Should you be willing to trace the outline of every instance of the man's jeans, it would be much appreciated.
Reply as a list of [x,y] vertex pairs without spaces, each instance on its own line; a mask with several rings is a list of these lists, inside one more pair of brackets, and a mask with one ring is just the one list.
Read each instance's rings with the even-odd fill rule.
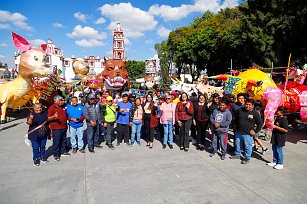
[[99,145],[99,125],[100,124],[96,123],[96,126],[93,127],[90,123],[87,123],[87,135],[88,149],[94,149],[95,144],[96,145]]
[[272,144],[273,158],[273,163],[279,164],[283,165],[283,147],[280,147],[276,145]]
[[33,160],[42,159],[40,160],[44,159],[45,155],[45,148],[47,140],[46,136],[44,135],[37,135],[37,140],[31,140],[33,153]]
[[170,140],[168,141],[171,146],[173,143],[173,120],[169,120],[168,119],[167,124],[163,124],[164,130],[164,137],[163,144],[166,145],[167,143],[168,138]]
[[137,143],[140,144],[141,131],[142,125],[142,121],[137,121],[133,120],[132,125],[131,141],[132,146],[133,145],[135,140],[135,133],[137,136]]
[[67,128],[63,129],[52,130],[53,145],[53,149],[54,153],[53,152],[54,157],[60,157],[60,155],[67,151],[67,145],[66,140]]
[[253,137],[251,135],[247,134],[245,134],[245,135],[237,131],[236,130],[235,136],[236,142],[236,146],[235,155],[241,155],[241,150],[243,147],[243,143],[245,147],[244,155],[245,159],[248,159],[248,161],[251,157],[252,151]]
[[[77,148],[78,145],[78,149],[83,149],[84,144],[83,139],[83,134],[84,130],[83,127],[74,128],[70,126],[70,137],[71,147],[73,148]],[[76,137],[77,135],[77,139],[76,141]]]

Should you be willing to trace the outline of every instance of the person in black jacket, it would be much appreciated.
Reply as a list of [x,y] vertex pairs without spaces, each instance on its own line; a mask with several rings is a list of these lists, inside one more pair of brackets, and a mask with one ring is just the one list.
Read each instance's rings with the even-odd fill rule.
[[[250,99],[246,99],[245,107],[240,109],[236,112],[235,119],[235,123],[234,123],[236,131],[235,135],[236,139],[236,146],[235,155],[230,157],[230,159],[240,159],[241,151],[242,146],[243,148],[243,144],[244,142],[245,149],[244,154],[244,158],[241,163],[246,164],[250,162],[252,152],[253,136],[261,130],[263,123],[259,114],[258,112],[253,109],[254,104],[254,100]],[[255,127],[256,124],[256,129]]]
[[209,118],[208,112],[207,103],[206,99],[204,95],[199,95],[198,100],[198,101],[194,103],[193,108],[194,106],[194,113],[193,124],[196,125],[197,135],[197,146],[196,146],[198,150],[204,150],[204,143],[206,135],[206,131],[208,126]]

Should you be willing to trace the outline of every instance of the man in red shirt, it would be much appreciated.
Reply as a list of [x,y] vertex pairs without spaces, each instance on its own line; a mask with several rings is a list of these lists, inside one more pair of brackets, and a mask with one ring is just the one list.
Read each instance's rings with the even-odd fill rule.
[[52,131],[53,145],[53,154],[56,161],[60,161],[60,156],[69,156],[66,143],[67,123],[67,117],[66,112],[64,106],[65,99],[58,95],[54,97],[54,104],[48,108],[48,120]]

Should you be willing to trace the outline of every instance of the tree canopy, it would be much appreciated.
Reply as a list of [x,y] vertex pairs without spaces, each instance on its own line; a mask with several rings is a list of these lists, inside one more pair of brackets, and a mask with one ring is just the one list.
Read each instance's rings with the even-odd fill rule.
[[126,68],[129,75],[130,80],[134,81],[138,78],[140,78],[144,77],[145,73],[144,74],[145,66],[145,62],[141,61],[131,60],[127,60],[126,64]]
[[307,62],[306,48],[307,42],[307,1],[295,0],[291,1],[285,0],[269,0],[265,1],[253,0],[249,0],[236,7],[223,9],[215,14],[207,10],[202,16],[197,18],[189,25],[182,27],[170,32],[168,39],[155,46],[161,61],[161,66],[168,66],[164,69],[170,70],[173,61],[178,71],[178,75],[188,68],[192,76],[195,80],[199,75],[200,71],[206,69],[209,75],[223,73],[227,72],[232,58],[235,68],[247,68],[254,65],[264,67],[270,67],[272,62],[277,66],[287,66],[288,55],[292,52],[292,62],[297,65],[301,65]]

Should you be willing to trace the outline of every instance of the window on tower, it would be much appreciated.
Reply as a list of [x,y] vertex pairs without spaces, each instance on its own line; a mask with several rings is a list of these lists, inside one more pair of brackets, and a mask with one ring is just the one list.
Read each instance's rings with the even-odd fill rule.
[[121,46],[121,42],[118,42],[118,48],[119,48],[123,47]]
[[121,52],[118,53],[118,58],[121,59]]

